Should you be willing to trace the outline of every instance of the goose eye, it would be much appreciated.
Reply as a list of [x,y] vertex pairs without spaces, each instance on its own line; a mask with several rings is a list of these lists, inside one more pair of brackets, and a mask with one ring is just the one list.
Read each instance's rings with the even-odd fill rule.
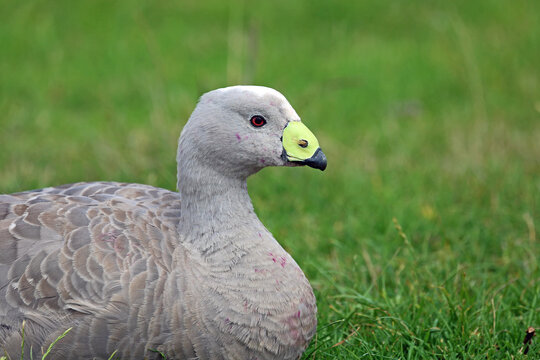
[[258,115],[254,115],[250,120],[251,125],[255,127],[261,127],[265,125],[266,123],[266,121],[262,116]]

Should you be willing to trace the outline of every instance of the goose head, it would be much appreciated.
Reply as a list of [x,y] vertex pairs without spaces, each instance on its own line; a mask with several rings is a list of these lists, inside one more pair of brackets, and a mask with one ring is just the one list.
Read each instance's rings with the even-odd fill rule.
[[300,117],[282,94],[273,89],[260,86],[233,86],[211,91],[203,95],[187,123],[181,133],[177,158],[180,172],[182,162],[190,165],[194,162],[225,175],[232,175],[246,177],[268,166],[298,166],[305,165],[322,170],[326,168],[327,160],[312,132],[300,121]]

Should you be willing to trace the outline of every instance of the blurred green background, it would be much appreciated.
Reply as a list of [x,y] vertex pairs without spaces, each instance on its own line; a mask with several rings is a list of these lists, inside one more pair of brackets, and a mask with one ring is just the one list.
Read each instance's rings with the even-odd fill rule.
[[319,305],[319,329],[304,358],[458,359],[531,358],[540,353],[536,337],[526,357],[522,343],[527,326],[540,327],[540,242],[540,2],[531,0],[433,1],[127,1],[0,1],[0,193],[6,193],[79,181],[108,180],[145,183],[175,189],[175,153],[178,134],[203,92],[232,84],[259,84],[281,90],[316,135],[328,157],[329,167],[324,173],[310,169],[266,169],[249,181],[250,193],[260,218],[304,269],[314,287]]

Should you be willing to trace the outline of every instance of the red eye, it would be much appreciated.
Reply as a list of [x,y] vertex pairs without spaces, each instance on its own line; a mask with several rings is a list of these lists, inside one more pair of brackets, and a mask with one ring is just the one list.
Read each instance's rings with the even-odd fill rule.
[[250,120],[252,126],[257,127],[261,127],[266,124],[266,121],[263,117],[259,115],[254,115]]

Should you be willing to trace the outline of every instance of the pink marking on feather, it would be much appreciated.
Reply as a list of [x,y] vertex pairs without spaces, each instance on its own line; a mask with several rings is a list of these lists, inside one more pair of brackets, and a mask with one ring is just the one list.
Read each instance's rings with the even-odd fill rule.
[[102,237],[103,241],[108,242],[114,242],[116,239],[118,235],[117,235],[112,231],[110,231],[102,235]]
[[116,234],[115,231],[108,231],[107,233],[103,234],[102,235],[102,241],[112,243],[112,246],[115,251],[115,252],[119,253],[123,251],[124,247],[117,241],[117,239],[120,235],[121,234]]
[[294,314],[287,318],[284,322],[286,325],[289,331],[290,337],[296,342],[294,343],[300,344],[304,342],[300,335],[299,327],[300,325],[298,318],[295,316],[298,314]]
[[287,260],[285,256],[279,256],[279,257],[270,252],[269,255],[274,263],[279,263],[283,269],[286,266],[287,262]]
[[241,136],[237,133],[235,135],[238,141],[240,142],[242,140]]

